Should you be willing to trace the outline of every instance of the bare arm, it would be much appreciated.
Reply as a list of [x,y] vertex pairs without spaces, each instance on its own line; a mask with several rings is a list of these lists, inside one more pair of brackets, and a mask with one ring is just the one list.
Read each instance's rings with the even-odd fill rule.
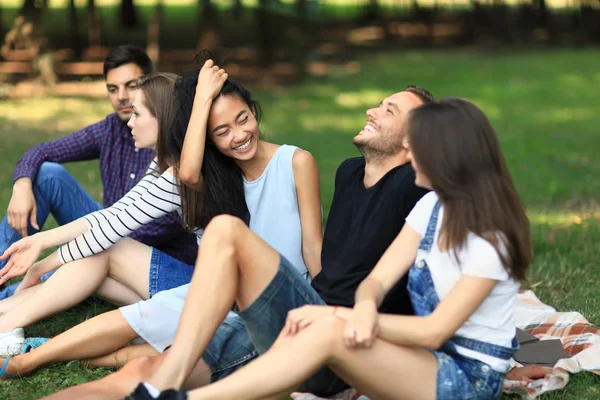
[[433,313],[426,317],[385,315],[379,315],[379,337],[392,343],[409,346],[421,346],[433,349],[437,349],[456,332],[477,309],[492,291],[496,284],[496,280],[471,276],[463,275],[452,290],[436,308]]
[[388,292],[407,271],[411,267],[415,260],[419,244],[422,236],[409,225],[405,224],[401,231],[383,255],[372,271],[363,282],[359,286],[355,295],[355,303],[368,302],[372,303],[375,308],[379,307],[385,296]]
[[345,344],[349,347],[364,346],[370,347],[378,332],[378,309],[387,293],[408,270],[414,262],[421,238],[420,234],[409,225],[405,224],[400,233],[388,248],[372,271],[360,285],[355,294],[355,305],[352,312],[352,316],[348,319],[344,337]]
[[302,150],[296,150],[292,159],[298,202],[302,233],[302,254],[309,273],[311,277],[315,277],[321,270],[322,226],[322,218],[320,196],[319,178],[316,161],[310,153]]
[[217,97],[222,87],[228,76],[224,71],[214,64],[212,60],[207,60],[201,69],[199,74],[193,106],[182,149],[178,178],[187,185],[193,188],[199,188],[202,184],[202,166],[206,140],[207,127],[209,115],[213,100]]

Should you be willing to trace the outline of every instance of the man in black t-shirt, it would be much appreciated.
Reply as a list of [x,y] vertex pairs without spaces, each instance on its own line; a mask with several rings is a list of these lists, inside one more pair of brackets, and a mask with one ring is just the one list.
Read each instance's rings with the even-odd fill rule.
[[[425,191],[415,186],[415,174],[407,159],[405,124],[410,110],[434,99],[427,91],[410,85],[402,91],[386,98],[376,107],[368,110],[366,124],[353,141],[364,156],[344,161],[337,171],[334,196],[325,230],[322,251],[322,269],[310,285],[288,261],[250,230],[241,220],[228,216],[218,216],[209,224],[204,233],[194,274],[175,341],[148,383],[157,389],[178,388],[185,382],[193,366],[195,371],[211,369],[198,367],[197,363],[230,306],[235,300],[247,331],[259,353],[265,352],[275,341],[285,324],[288,311],[306,305],[329,305],[352,306],[354,293],[361,281],[366,277],[401,230],[406,217]],[[322,369],[299,389],[325,396],[339,392],[348,386],[328,369]],[[402,280],[388,296],[381,309],[385,312],[411,313],[412,309],[406,290],[406,281]],[[318,307],[309,320],[333,313],[330,307]],[[197,381],[198,376],[190,377]]]
[[[366,277],[401,230],[406,217],[425,191],[415,186],[415,174],[409,163],[403,142],[406,136],[405,125],[409,111],[434,98],[425,90],[410,86],[402,91],[386,98],[378,106],[367,111],[366,125],[353,140],[364,156],[344,161],[338,169],[335,182],[335,192],[324,235],[322,250],[322,271],[309,283],[297,271],[293,265],[248,228],[244,222],[231,216],[219,216],[213,219],[204,232],[194,274],[174,341],[169,351],[147,362],[134,362],[99,385],[89,387],[89,391],[112,392],[125,389],[131,381],[147,380],[130,398],[147,398],[148,392],[181,387],[185,381],[188,388],[223,377],[241,367],[246,363],[214,370],[222,353],[215,354],[215,347],[223,351],[234,351],[248,335],[259,354],[272,346],[285,324],[288,312],[303,305],[316,305],[306,317],[306,324],[333,312],[328,305],[353,306],[354,293],[361,281]],[[321,369],[300,388],[324,397],[346,389],[347,385],[328,369]],[[406,280],[401,280],[382,305],[381,312],[411,313],[412,309],[406,290]],[[230,313],[222,322],[234,301],[240,311],[238,315],[244,323],[234,324]]]

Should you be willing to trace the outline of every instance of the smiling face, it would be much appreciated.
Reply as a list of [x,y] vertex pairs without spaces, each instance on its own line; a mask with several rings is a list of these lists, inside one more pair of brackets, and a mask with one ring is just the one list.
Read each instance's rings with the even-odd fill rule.
[[245,161],[252,159],[256,153],[260,133],[257,121],[254,114],[248,105],[238,97],[226,95],[218,97],[212,106],[208,121],[208,130],[209,138],[222,153],[236,160]]
[[145,105],[145,97],[143,91],[139,90],[134,97],[133,102],[133,113],[127,125],[131,128],[131,133],[134,140],[136,148],[151,148],[155,147],[158,139],[159,124],[157,119]]
[[138,87],[138,79],[143,76],[143,72],[140,67],[133,63],[129,63],[107,71],[106,76],[106,85],[110,101],[113,108],[118,117],[123,121],[128,121],[133,113],[132,104],[133,98],[137,91]]
[[354,139],[353,142],[365,156],[369,155],[382,156],[392,155],[403,149],[403,141],[405,137],[404,127],[406,123],[409,111],[421,105],[422,101],[415,95],[409,92],[400,92],[388,97],[381,102],[378,107],[367,110],[367,121],[365,126]]

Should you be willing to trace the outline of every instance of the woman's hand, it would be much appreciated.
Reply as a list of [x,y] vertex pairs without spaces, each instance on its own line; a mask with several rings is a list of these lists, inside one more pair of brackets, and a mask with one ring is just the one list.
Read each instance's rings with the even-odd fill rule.
[[204,64],[199,73],[196,89],[196,97],[201,101],[212,101],[217,97],[229,75],[220,67],[214,64],[213,60],[208,59]]
[[0,256],[0,260],[4,260],[10,257],[10,259],[6,265],[0,271],[0,285],[12,278],[20,276],[26,273],[29,269],[38,259],[41,253],[45,248],[42,234],[38,233],[31,236],[26,237],[16,242],[12,245]]
[[288,312],[285,326],[282,331],[283,336],[294,336],[294,335],[310,325],[320,318],[333,315],[335,308],[330,306],[307,305],[295,309]]
[[347,347],[352,348],[360,347],[369,348],[372,346],[374,340],[377,336],[379,328],[378,323],[378,311],[375,302],[366,300],[356,303],[353,309],[351,317],[347,319],[346,328],[344,332],[344,342]]

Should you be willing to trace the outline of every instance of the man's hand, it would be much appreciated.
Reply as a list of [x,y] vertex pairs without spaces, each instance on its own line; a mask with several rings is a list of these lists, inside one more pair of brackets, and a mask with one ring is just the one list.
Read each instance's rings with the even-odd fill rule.
[[14,183],[13,192],[7,211],[7,216],[8,224],[16,231],[20,233],[22,237],[28,236],[28,223],[31,222],[31,224],[35,229],[39,230],[39,227],[37,223],[37,208],[32,188],[32,181],[28,178],[21,178]]

